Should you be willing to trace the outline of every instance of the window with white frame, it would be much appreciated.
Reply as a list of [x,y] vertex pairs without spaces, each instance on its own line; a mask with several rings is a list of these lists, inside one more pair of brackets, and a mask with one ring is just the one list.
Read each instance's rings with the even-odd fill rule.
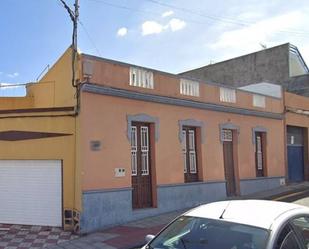
[[256,147],[257,159],[256,164],[257,162],[257,169],[259,170],[263,170],[263,160],[262,149],[262,145],[261,136],[256,136]]
[[132,126],[131,129],[131,172],[133,176],[137,175],[137,130],[136,126]]
[[180,82],[180,94],[184,95],[193,96],[199,97],[200,96],[199,89],[199,82],[185,79],[181,79]]
[[148,127],[146,126],[141,126],[141,163],[142,175],[149,175],[149,138]]
[[144,88],[148,88],[153,89],[154,87],[153,72],[139,68],[133,67],[131,67],[130,70],[130,80],[129,84],[132,86],[140,87]]
[[220,87],[220,88],[220,101],[223,102],[236,103],[236,91],[237,90],[228,88]]
[[193,130],[189,130],[189,155],[190,169],[190,173],[194,173],[193,174],[197,172],[196,169],[196,158],[195,141],[195,131]]
[[254,94],[253,97],[253,105],[254,107],[258,107],[265,108],[266,105],[266,101],[265,96],[259,95],[258,94]]
[[187,147],[186,130],[182,130],[182,149],[183,161],[184,173],[187,173]]

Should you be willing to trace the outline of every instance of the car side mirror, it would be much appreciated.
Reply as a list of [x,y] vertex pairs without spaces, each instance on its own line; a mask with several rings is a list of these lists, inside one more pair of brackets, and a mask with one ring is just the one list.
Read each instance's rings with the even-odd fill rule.
[[148,243],[156,236],[152,235],[146,235],[145,238],[146,243]]

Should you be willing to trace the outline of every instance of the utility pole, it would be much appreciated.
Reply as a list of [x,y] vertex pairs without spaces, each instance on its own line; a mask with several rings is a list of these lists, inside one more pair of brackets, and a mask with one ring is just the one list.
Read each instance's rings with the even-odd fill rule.
[[73,23],[73,27],[72,42],[71,46],[72,52],[72,86],[76,88],[78,87],[77,85],[75,76],[76,72],[77,51],[77,26],[79,14],[79,0],[75,0],[74,9],[74,11],[68,6],[64,0],[60,0],[64,7],[67,11],[68,12]]
[[73,67],[72,74],[73,72],[72,80],[72,84],[75,88],[76,86],[75,77],[77,57],[77,26],[79,14],[79,0],[75,0],[74,9],[75,9],[74,12],[73,29],[73,33],[72,50],[73,48],[72,57],[72,69]]

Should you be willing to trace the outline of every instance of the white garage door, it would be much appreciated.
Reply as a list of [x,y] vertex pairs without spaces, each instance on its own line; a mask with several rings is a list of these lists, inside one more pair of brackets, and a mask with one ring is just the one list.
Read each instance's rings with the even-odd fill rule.
[[0,223],[33,225],[54,226],[62,226],[62,184],[61,161],[57,160],[0,160]]

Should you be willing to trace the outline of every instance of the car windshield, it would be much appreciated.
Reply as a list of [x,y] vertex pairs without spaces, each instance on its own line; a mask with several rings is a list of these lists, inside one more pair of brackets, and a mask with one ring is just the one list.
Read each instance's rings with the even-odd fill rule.
[[181,216],[170,225],[153,240],[147,247],[151,249],[265,249],[269,234],[267,230],[242,224],[227,222],[223,220],[217,220],[202,218],[185,216]]

